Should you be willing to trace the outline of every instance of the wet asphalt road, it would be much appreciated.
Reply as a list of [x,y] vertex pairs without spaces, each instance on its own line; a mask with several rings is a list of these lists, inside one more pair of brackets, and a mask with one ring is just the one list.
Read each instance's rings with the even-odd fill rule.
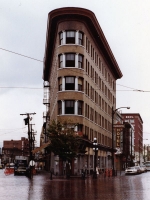
[[34,176],[32,180],[29,179],[25,176],[18,176],[10,175],[6,176],[4,173],[4,170],[0,170],[0,200],[60,200],[58,199],[65,200],[150,200],[150,172],[145,173],[138,175],[123,176],[125,175],[115,177],[105,178],[101,175],[96,179],[89,177],[84,180],[80,178],[72,178],[68,179],[64,178],[54,177],[53,180],[50,180],[50,174],[46,172],[41,172]]

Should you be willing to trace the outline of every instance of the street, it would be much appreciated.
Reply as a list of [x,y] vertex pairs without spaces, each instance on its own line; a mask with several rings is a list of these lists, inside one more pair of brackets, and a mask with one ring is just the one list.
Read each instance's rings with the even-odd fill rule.
[[13,200],[11,199],[19,200],[54,200],[58,199],[65,200],[122,200],[150,200],[149,190],[150,188],[150,172],[145,173],[138,175],[133,175],[127,176],[118,174],[118,176],[114,177],[106,177],[105,179],[103,175],[99,175],[97,179],[93,179],[91,175],[84,180],[78,177],[74,178],[66,179],[67,178],[54,177],[50,181],[50,174],[46,172],[41,172],[38,174],[33,176],[33,179],[31,180],[25,176],[15,176],[12,174],[7,176],[4,174],[4,170],[0,170],[0,200]]

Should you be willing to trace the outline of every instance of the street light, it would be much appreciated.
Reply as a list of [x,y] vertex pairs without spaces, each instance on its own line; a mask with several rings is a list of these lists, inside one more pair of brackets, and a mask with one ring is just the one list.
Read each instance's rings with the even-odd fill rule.
[[120,107],[114,110],[112,106],[112,175],[114,176],[115,175],[114,164],[114,122],[113,124],[114,120],[114,116],[117,110],[121,109],[122,108],[130,109],[130,107]]
[[97,142],[97,138],[94,138],[93,145],[93,151],[95,151],[94,162],[94,169],[93,178],[95,178],[96,180],[97,176],[96,168],[97,164],[97,153],[98,151],[97,144],[98,146]]

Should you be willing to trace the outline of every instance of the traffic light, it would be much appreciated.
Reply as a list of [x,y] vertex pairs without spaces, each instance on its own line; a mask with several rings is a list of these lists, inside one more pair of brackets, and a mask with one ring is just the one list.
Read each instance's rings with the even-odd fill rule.
[[24,119],[25,123],[25,125],[28,125],[29,123],[29,118],[28,117]]

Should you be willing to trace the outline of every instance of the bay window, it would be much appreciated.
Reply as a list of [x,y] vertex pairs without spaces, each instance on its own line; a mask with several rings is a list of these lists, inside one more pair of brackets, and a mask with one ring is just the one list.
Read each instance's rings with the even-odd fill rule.
[[65,90],[75,90],[75,77],[65,77]]
[[75,54],[73,53],[67,53],[66,56],[66,67],[75,67]]
[[74,114],[75,113],[74,109],[75,111],[75,104],[74,106],[75,102],[74,100],[66,100],[65,103],[65,114]]
[[75,31],[66,31],[66,44],[75,44]]

